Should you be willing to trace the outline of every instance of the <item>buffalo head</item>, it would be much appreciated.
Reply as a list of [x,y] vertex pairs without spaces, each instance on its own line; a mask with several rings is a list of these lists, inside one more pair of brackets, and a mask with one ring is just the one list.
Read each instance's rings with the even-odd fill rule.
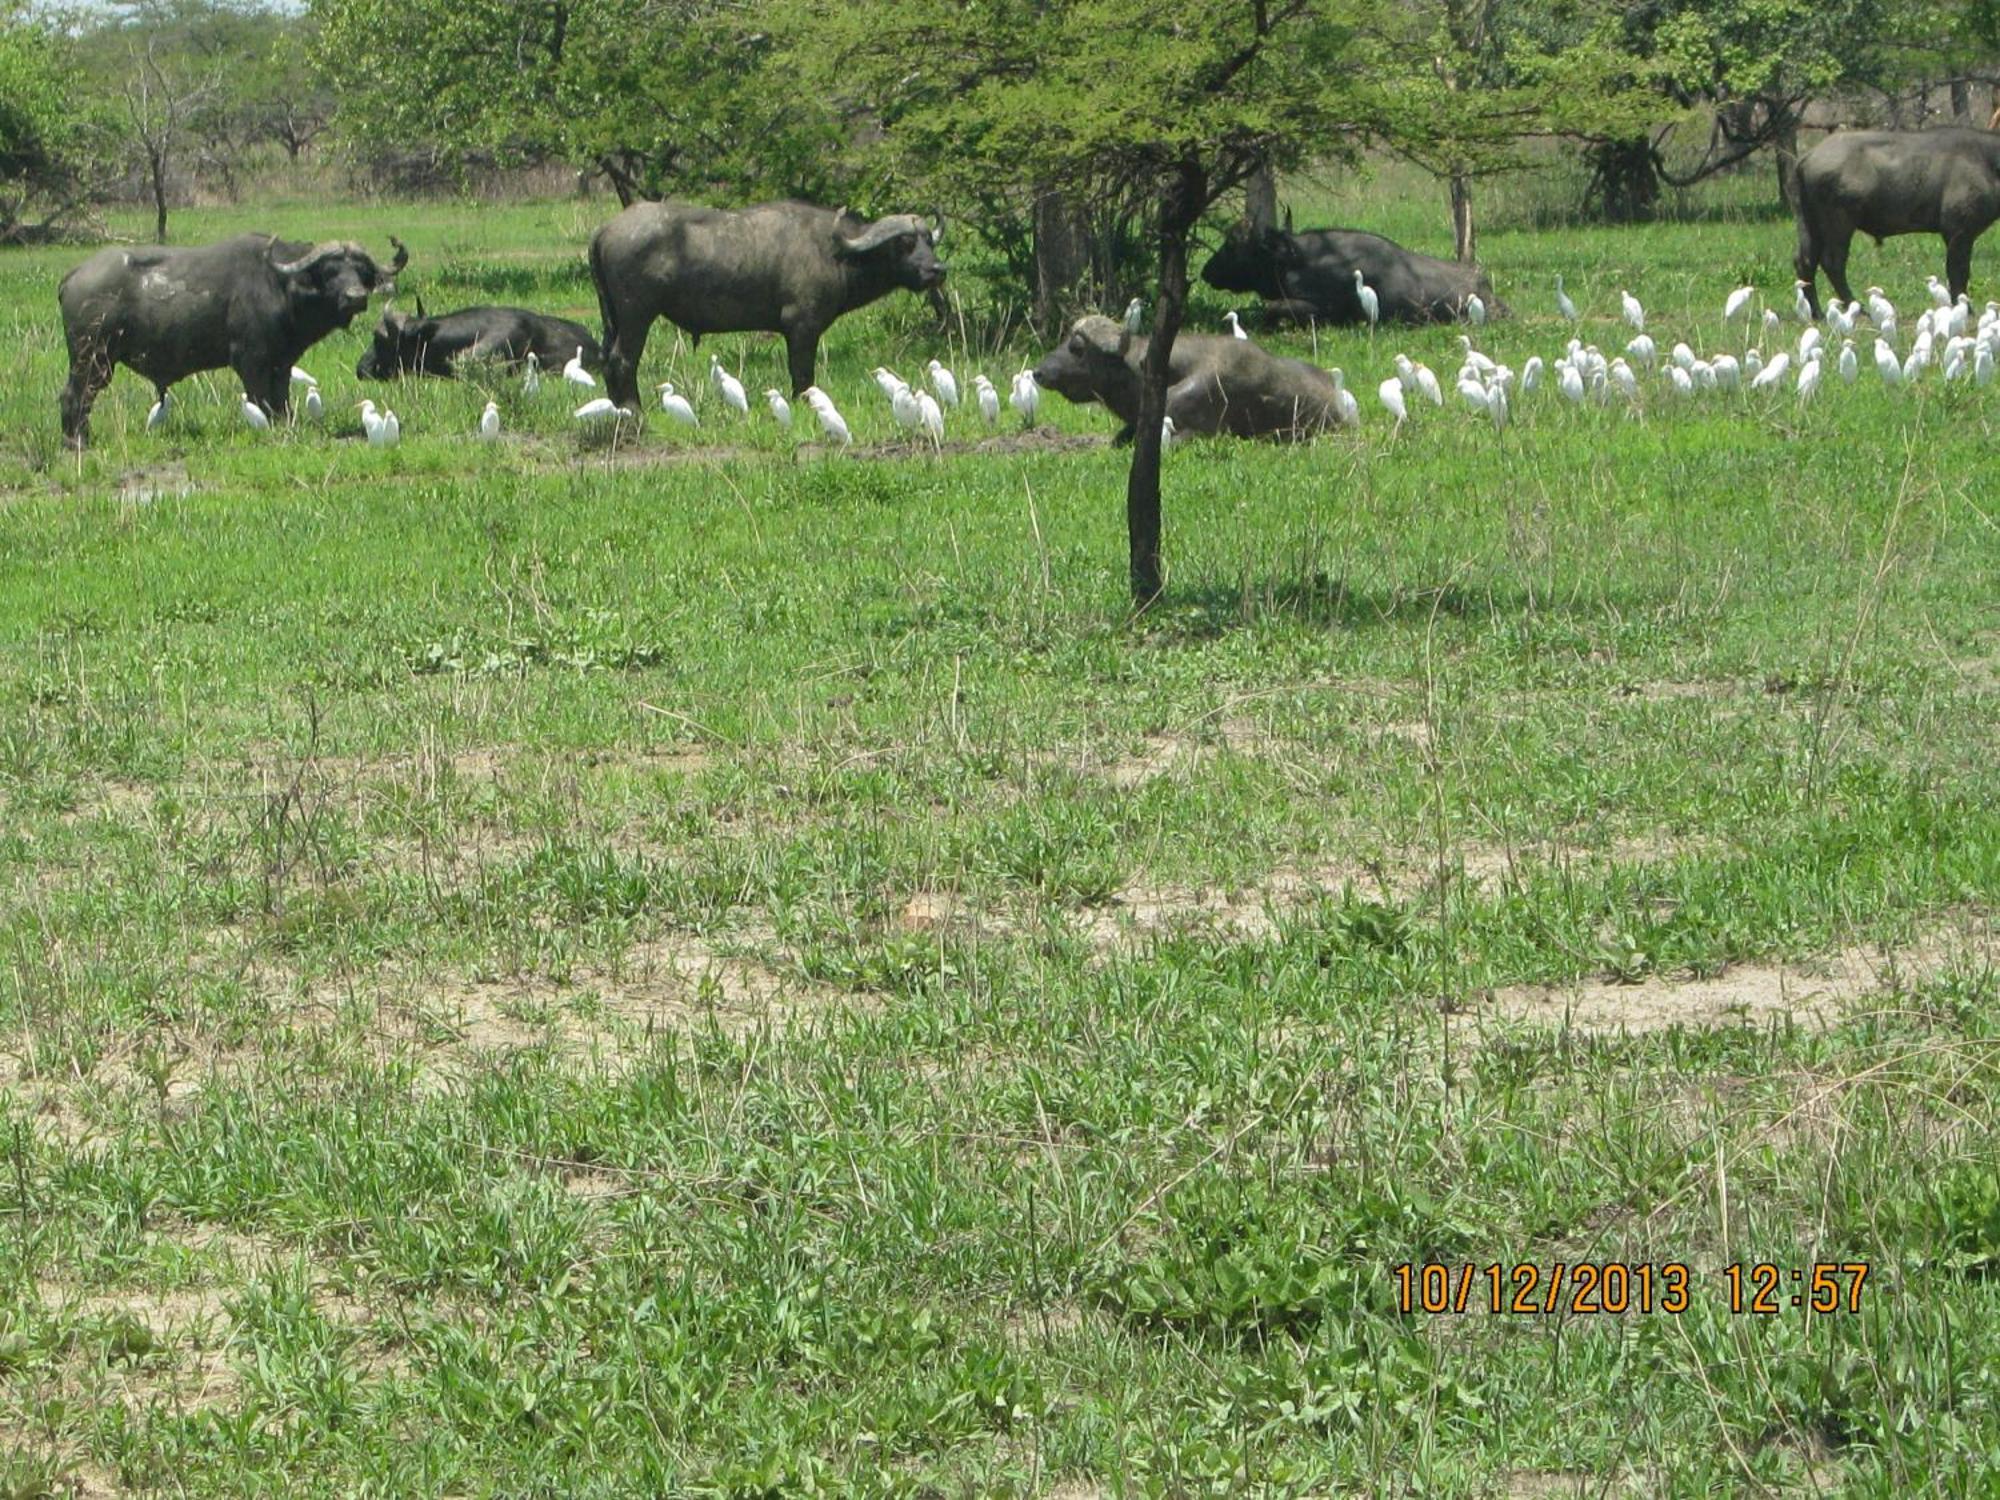
[[836,215],[836,258],[870,265],[895,285],[911,291],[928,291],[943,282],[947,270],[935,253],[935,235],[917,215],[891,215],[869,223],[857,221],[843,209]]
[[426,317],[420,297],[415,315],[392,308],[386,308],[375,331],[371,346],[361,357],[356,366],[357,378],[390,380],[405,371],[422,371],[425,367],[425,350],[437,336],[438,320]]
[[270,265],[293,299],[317,304],[336,316],[336,326],[343,326],[366,307],[371,292],[393,290],[393,278],[408,262],[408,248],[391,236],[397,252],[386,274],[363,248],[354,242],[323,241],[294,256],[289,253],[290,248],[274,241],[267,253]]
[[1201,271],[1202,281],[1218,290],[1254,294],[1271,300],[1284,296],[1280,272],[1297,262],[1297,246],[1291,234],[1273,227],[1257,230],[1243,222],[1229,229],[1223,242]]
[[1134,378],[1127,358],[1133,337],[1121,323],[1096,313],[1077,319],[1065,340],[1041,360],[1031,372],[1037,384],[1082,405],[1095,401]]

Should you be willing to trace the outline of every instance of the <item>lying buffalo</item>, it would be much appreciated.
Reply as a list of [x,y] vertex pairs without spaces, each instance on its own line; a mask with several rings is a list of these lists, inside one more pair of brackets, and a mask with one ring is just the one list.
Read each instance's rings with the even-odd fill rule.
[[87,444],[90,409],[120,363],[152,382],[163,400],[170,386],[196,372],[227,367],[240,376],[247,398],[274,416],[288,411],[290,369],[315,342],[349,323],[407,262],[408,250],[391,236],[397,254],[385,273],[361,247],[351,242],[297,243],[259,234],[246,234],[205,246],[185,248],[104,249],[66,274],[58,289],[71,367],[60,401],[62,431],[73,448]]
[[934,235],[917,216],[896,215],[869,222],[848,213],[795,202],[776,202],[733,212],[680,203],[636,203],[601,228],[590,243],[590,262],[604,320],[606,385],[612,400],[629,406],[638,401],[637,371],[652,321],[663,316],[691,335],[738,331],[769,331],[784,334],[794,393],[813,386],[818,342],[832,321],[897,289],[926,291],[940,284],[946,272],[934,253]]
[[1845,270],[1853,236],[1857,230],[1877,240],[1909,233],[1936,232],[1946,241],[1946,280],[1953,298],[1967,291],[1974,242],[2000,215],[2000,136],[1964,127],[1918,131],[1859,131],[1835,133],[1811,149],[1797,162],[1794,194],[1798,239],[1795,267],[1815,317],[1820,313],[1815,273],[1822,268],[1842,301],[1854,301]]
[[[1271,355],[1252,342],[1224,336],[1180,334],[1173,343],[1166,411],[1178,434],[1202,433],[1301,438],[1339,425],[1335,382],[1326,372],[1304,362]],[[1032,372],[1036,383],[1079,404],[1099,401],[1126,424],[1114,441],[1129,441],[1139,414],[1142,363],[1150,340],[1099,314],[1078,319],[1064,343],[1044,357]]]
[[391,308],[384,311],[371,346],[358,361],[355,372],[360,379],[391,379],[404,373],[453,378],[459,361],[488,361],[509,368],[523,364],[531,352],[544,367],[559,368],[581,351],[585,367],[596,368],[601,362],[598,341],[584,326],[568,320],[512,307],[474,307],[435,317],[427,316],[420,298],[414,315]]
[[1465,315],[1469,299],[1477,293],[1491,317],[1505,316],[1508,310],[1493,295],[1486,275],[1474,268],[1410,251],[1381,236],[1356,230],[1326,229],[1298,232],[1269,228],[1258,231],[1241,224],[1232,230],[1201,272],[1203,281],[1219,290],[1256,294],[1266,300],[1266,318],[1349,325],[1366,321],[1353,275],[1357,268],[1378,298],[1380,320],[1408,322],[1449,321]]

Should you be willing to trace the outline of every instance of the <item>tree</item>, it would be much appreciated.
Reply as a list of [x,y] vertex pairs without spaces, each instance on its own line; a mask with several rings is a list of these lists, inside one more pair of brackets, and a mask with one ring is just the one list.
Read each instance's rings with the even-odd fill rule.
[[1142,605],[1162,588],[1160,458],[1169,362],[1186,306],[1190,236],[1209,209],[1266,165],[1280,169],[1350,153],[1385,121],[1369,67],[1371,0],[1004,0],[971,11],[952,0],[903,0],[889,8],[864,0],[792,0],[781,23],[799,73],[846,112],[879,122],[881,151],[893,176],[928,186],[947,203],[1005,186],[1023,193],[1059,191],[1085,202],[1130,195],[1144,203],[1158,276],[1126,497],[1131,587]]
[[193,76],[183,68],[161,60],[158,38],[148,38],[143,47],[135,43],[131,50],[131,70],[120,93],[127,131],[147,180],[156,211],[156,243],[167,242],[170,170],[195,121],[220,92],[219,75]]
[[444,159],[462,161],[483,153],[504,161],[558,158],[606,176],[623,203],[694,189],[736,198],[773,192],[823,198],[846,184],[839,124],[770,66],[772,44],[758,6],[714,0],[310,0],[317,66],[340,100],[338,128],[349,141],[431,145]]
[[77,215],[101,192],[104,121],[86,91],[65,36],[30,13],[24,4],[0,2],[0,243],[32,238]]

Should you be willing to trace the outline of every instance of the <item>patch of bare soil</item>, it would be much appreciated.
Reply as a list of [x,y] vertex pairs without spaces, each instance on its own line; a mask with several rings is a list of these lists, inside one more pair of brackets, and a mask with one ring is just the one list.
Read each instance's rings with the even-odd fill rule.
[[1119,789],[1133,789],[1174,773],[1191,773],[1214,756],[1228,754],[1246,757],[1267,757],[1282,749],[1282,742],[1254,720],[1243,717],[1222,717],[1198,729],[1149,735],[1137,752],[1102,763],[1083,762],[1075,767],[1084,773],[1097,775]]
[[1493,887],[1543,871],[1659,862],[1701,850],[1703,843],[1661,838],[1615,840],[1607,849],[1592,850],[1561,843],[1532,843],[1511,849],[1482,844],[1450,850],[1440,864],[1436,855],[1404,849],[1373,858],[1338,858],[1308,865],[1280,867],[1260,879],[1232,890],[1134,882],[1103,905],[1075,914],[1072,925],[1100,952],[1131,951],[1149,938],[1175,931],[1206,931],[1248,942],[1276,938],[1284,920],[1324,902],[1341,900],[1350,890],[1358,899],[1397,902],[1434,898],[1446,883],[1457,881],[1470,888]]
[[124,503],[139,505],[150,504],[160,499],[182,498],[193,494],[196,489],[185,466],[178,463],[167,463],[130,470],[119,477],[116,496]]
[[902,932],[920,934],[945,934],[967,937],[1004,935],[1014,930],[1016,924],[1010,916],[981,907],[968,897],[954,891],[920,890],[913,894],[894,916],[894,926]]
[[[788,452],[768,453],[769,458],[797,463],[832,461],[844,458],[868,462],[902,462],[973,455],[996,456],[1098,449],[1108,446],[1108,436],[1101,434],[1073,434],[1040,427],[1022,431],[998,432],[979,438],[948,441],[936,449],[922,441],[894,441],[852,445],[844,449],[819,441],[800,443]],[[634,436],[629,424],[616,440],[576,454],[619,469],[724,463],[763,455],[761,450],[723,444],[661,446]],[[809,423],[809,414],[797,413],[795,423]]]
[[1961,964],[1990,967],[1997,961],[1993,929],[1985,921],[1968,921],[1932,932],[1911,946],[1888,953],[1854,946],[1808,964],[1741,964],[1714,978],[1672,979],[1653,977],[1634,985],[1599,979],[1559,986],[1512,986],[1499,990],[1459,1018],[1461,1025],[1495,1021],[1562,1027],[1591,1034],[1645,1033],[1675,1026],[1700,1027],[1769,1023],[1786,1017],[1815,1030],[1833,1025],[1863,1002],[1939,978]]

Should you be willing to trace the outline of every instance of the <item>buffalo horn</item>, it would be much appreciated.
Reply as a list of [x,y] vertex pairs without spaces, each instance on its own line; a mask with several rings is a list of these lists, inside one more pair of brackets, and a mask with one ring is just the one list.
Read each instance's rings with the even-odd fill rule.
[[853,256],[867,254],[901,235],[922,232],[922,221],[913,215],[891,215],[878,220],[853,238],[842,237],[844,253]]

